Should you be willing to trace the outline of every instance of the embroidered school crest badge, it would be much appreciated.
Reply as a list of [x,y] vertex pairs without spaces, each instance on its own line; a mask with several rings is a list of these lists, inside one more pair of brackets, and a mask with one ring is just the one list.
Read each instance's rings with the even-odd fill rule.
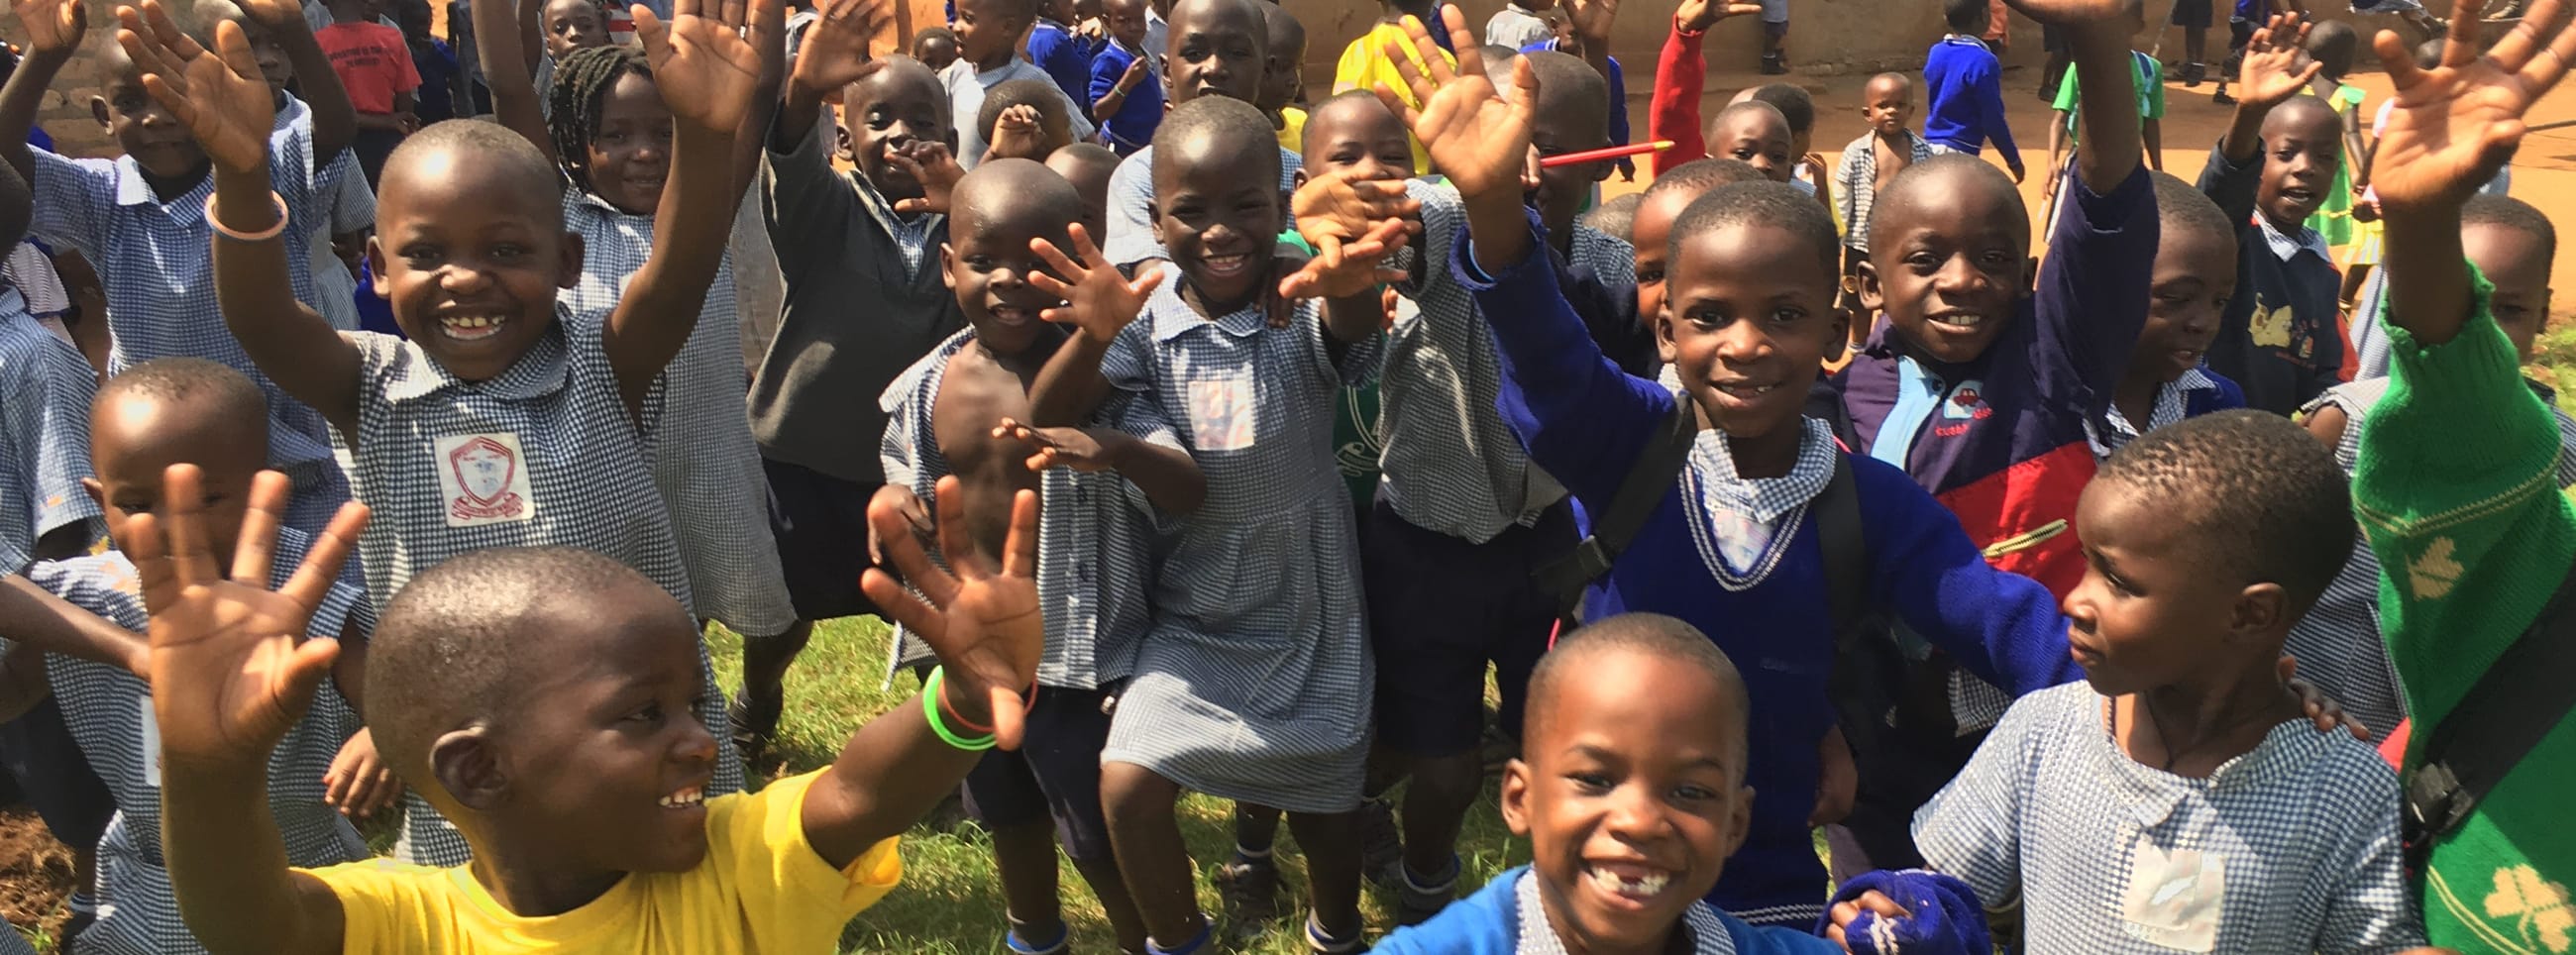
[[1992,411],[1982,400],[1982,382],[1974,379],[1962,382],[1951,390],[1942,407],[1943,417],[1953,420],[1977,420],[1991,415]]
[[534,509],[520,442],[514,432],[443,437],[434,443],[445,520],[449,527],[469,527],[492,523],[523,521],[534,517]]

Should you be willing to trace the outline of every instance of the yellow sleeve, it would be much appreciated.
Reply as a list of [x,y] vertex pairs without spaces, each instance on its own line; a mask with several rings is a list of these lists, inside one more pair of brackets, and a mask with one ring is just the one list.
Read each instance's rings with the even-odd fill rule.
[[1377,59],[1374,42],[1375,30],[1347,45],[1336,66],[1332,90],[1335,95],[1350,90],[1367,88],[1373,79],[1370,69],[1372,62]]
[[457,896],[449,890],[449,870],[397,862],[385,857],[305,871],[330,889],[342,908],[344,954],[457,951]]
[[804,832],[801,809],[805,794],[823,769],[773,782],[759,793],[726,799],[709,822],[711,850],[723,854],[737,886],[743,922],[759,940],[758,951],[832,951],[845,923],[884,897],[901,880],[902,866],[896,837],[883,840],[844,868],[835,870],[813,849]]

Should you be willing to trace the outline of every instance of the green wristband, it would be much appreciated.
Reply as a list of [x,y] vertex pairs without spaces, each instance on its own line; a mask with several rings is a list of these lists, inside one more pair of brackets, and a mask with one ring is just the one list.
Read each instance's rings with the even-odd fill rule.
[[944,667],[934,667],[924,682],[920,695],[926,721],[934,733],[944,742],[961,751],[978,752],[993,749],[998,741],[990,733],[979,737],[963,737],[951,730],[944,722],[938,702],[944,680]]

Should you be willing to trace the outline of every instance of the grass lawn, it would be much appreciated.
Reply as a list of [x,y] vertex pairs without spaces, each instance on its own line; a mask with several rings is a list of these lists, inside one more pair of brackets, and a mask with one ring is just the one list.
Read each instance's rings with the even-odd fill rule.
[[[946,812],[908,833],[902,849],[906,870],[900,887],[853,923],[842,939],[845,953],[983,954],[1004,951],[1005,907],[986,838],[974,824]],[[908,673],[883,691],[887,644],[885,627],[873,618],[855,618],[822,624],[788,676],[786,713],[769,755],[774,765],[761,768],[770,778],[826,765],[858,725],[910,697],[916,686]],[[1476,888],[1502,869],[1529,861],[1527,843],[1508,837],[1494,807],[1494,787],[1489,781],[1486,797],[1468,818],[1461,848],[1466,872],[1461,884]],[[1232,846],[1231,806],[1221,800],[1191,795],[1181,803],[1182,829],[1201,871],[1199,896],[1204,912],[1219,912],[1219,898],[1206,875]],[[1115,941],[1095,899],[1077,872],[1058,855],[1063,902],[1077,952],[1116,952]],[[1302,938],[1304,877],[1302,860],[1283,825],[1281,836],[1283,879],[1294,897],[1279,927],[1240,951],[1273,955],[1307,952]],[[739,640],[718,628],[709,640],[720,681],[731,687],[739,681]],[[1392,927],[1392,901],[1371,888],[1363,897],[1363,912],[1373,931]]]

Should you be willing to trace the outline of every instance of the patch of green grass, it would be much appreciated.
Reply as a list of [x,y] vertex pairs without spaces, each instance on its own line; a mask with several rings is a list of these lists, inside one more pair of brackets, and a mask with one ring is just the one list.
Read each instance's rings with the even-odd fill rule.
[[[899,888],[852,923],[843,939],[845,952],[974,955],[1003,951],[1005,907],[986,836],[974,823],[935,819],[908,832],[902,848],[906,872]],[[821,623],[786,679],[787,708],[768,759],[785,765],[761,768],[771,779],[827,765],[857,726],[909,698],[917,686],[907,673],[886,686],[886,626],[870,617]],[[1527,841],[1510,838],[1497,815],[1494,786],[1489,780],[1485,796],[1471,812],[1461,839],[1462,892],[1479,887],[1503,869],[1528,862]],[[1184,836],[1200,869],[1199,904],[1213,916],[1221,902],[1208,875],[1233,845],[1231,804],[1204,796],[1185,796],[1179,811]],[[1263,955],[1295,955],[1307,950],[1302,938],[1304,865],[1283,825],[1280,838],[1283,881],[1293,896],[1278,927],[1238,950]],[[1059,853],[1059,876],[1064,912],[1079,952],[1115,952],[1115,941],[1094,894]],[[721,683],[730,688],[739,684],[740,638],[714,627],[709,643]],[[1392,899],[1371,888],[1363,897],[1363,913],[1375,933],[1393,926]]]

